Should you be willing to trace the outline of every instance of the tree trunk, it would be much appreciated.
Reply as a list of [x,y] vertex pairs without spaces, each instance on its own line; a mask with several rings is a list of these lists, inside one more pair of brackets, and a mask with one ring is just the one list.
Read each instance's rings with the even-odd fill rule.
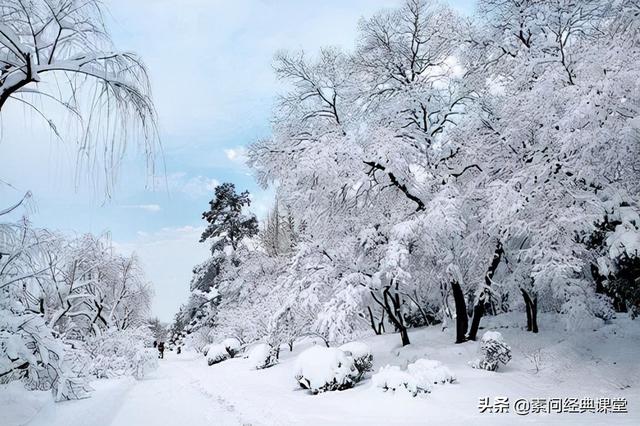
[[491,286],[491,280],[499,265],[504,251],[500,239],[497,242],[492,261],[485,276],[485,286],[477,301],[473,311],[473,318],[470,331],[468,337],[469,340],[476,340],[479,327],[480,321],[484,313],[484,306],[490,296],[488,288]]
[[532,331],[532,314],[528,296],[527,292],[523,289],[521,287],[521,292],[525,303],[525,307],[527,323],[527,331]]
[[484,313],[484,300],[481,298],[474,307],[473,312],[473,316],[471,325],[468,337],[468,340],[476,340],[480,322],[480,320]]
[[403,327],[400,331],[402,346],[405,346],[410,344],[410,342],[407,329],[405,328],[407,327]]
[[453,281],[451,284],[454,300],[456,312],[456,343],[463,343],[466,339],[466,335],[468,327],[468,321],[466,305],[465,298],[459,283],[457,281]]
[[537,296],[532,300],[530,296],[527,291],[521,288],[521,290],[526,307],[527,321],[527,331],[531,331],[538,334],[537,315]]
[[400,300],[398,294],[392,295],[390,293],[390,287],[387,287],[384,291],[384,307],[390,320],[400,334],[402,346],[405,346],[410,344],[407,328],[406,327],[400,311]]
[[378,334],[382,334],[386,332],[384,324],[385,315],[385,311],[386,310],[382,309],[381,316],[381,318],[378,325]]
[[537,297],[534,297],[534,298],[531,304],[532,318],[532,332],[534,333],[538,333],[537,316]]
[[376,326],[373,313],[370,306],[367,306],[367,308],[370,320],[370,325],[376,335],[380,335],[381,334],[379,324],[377,328]]
[[291,353],[293,350],[294,343],[293,341],[289,341],[288,344],[290,351]]

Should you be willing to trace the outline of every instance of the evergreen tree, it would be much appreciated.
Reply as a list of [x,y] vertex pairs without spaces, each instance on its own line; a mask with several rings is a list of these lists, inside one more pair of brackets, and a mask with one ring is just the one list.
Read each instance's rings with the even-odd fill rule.
[[215,198],[209,202],[210,206],[210,211],[203,212],[202,216],[209,224],[201,236],[200,242],[205,242],[208,238],[213,240],[211,248],[212,253],[230,246],[236,251],[239,242],[246,237],[250,237],[255,236],[258,232],[258,223],[255,215],[251,215],[243,214],[242,209],[249,206],[251,202],[248,190],[237,195],[234,183],[224,183],[215,187]]

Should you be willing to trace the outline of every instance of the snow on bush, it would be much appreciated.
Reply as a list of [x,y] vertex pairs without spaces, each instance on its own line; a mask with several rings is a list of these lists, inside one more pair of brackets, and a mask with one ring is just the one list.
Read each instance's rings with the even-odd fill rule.
[[22,305],[17,302],[11,306],[12,312],[4,309],[0,302],[0,373],[0,384],[8,383],[14,380],[21,380],[27,390],[50,390],[56,401],[87,398],[91,389],[84,378],[80,378],[70,369],[70,365],[65,361],[66,357],[67,347],[63,342],[55,338],[52,331],[40,315],[24,313]]
[[260,343],[252,347],[247,357],[251,368],[256,369],[262,369],[270,367],[274,365],[278,362],[276,351],[276,349],[269,345],[264,343]]
[[201,350],[204,356],[207,357],[208,353],[209,350],[212,345],[213,347],[213,344],[208,344],[203,347],[202,348]]
[[158,358],[157,351],[154,349],[146,348],[137,352],[134,361],[135,365],[135,369],[133,375],[136,379],[140,380],[147,376],[151,372],[158,368]]
[[361,342],[348,342],[338,348],[354,359],[354,364],[360,375],[363,376],[367,372],[371,371],[373,366],[373,355],[369,346]]
[[380,368],[379,372],[372,376],[372,381],[374,386],[385,391],[394,391],[407,392],[414,397],[421,393],[426,393],[430,392],[430,386],[426,383],[421,383],[412,375],[409,372],[401,370],[400,366],[392,366],[388,365]]
[[240,351],[242,346],[241,345],[241,344],[237,339],[233,338],[228,338],[224,340],[223,340],[221,344],[228,353],[231,358],[235,357]]
[[505,343],[501,333],[493,331],[486,331],[481,340],[480,349],[484,357],[473,361],[469,364],[474,368],[484,369],[490,371],[496,371],[498,368],[500,363],[506,365],[511,359],[511,348]]
[[210,366],[236,356],[241,351],[241,344],[236,338],[228,338],[217,344],[207,345],[203,348],[206,356],[208,365]]
[[438,384],[453,383],[456,379],[449,369],[439,361],[426,359],[419,359],[415,362],[408,365],[407,372],[414,378],[415,378],[420,387],[428,387],[432,384]]
[[222,344],[216,344],[214,345],[210,345],[208,349],[206,359],[207,357],[207,362],[209,366],[216,364],[230,358],[230,355]]
[[88,374],[97,378],[111,378],[130,375],[140,379],[144,377],[147,373],[157,368],[157,352],[152,349],[145,348],[144,341],[146,335],[143,329],[138,330],[110,330],[99,336],[88,339],[85,348],[91,356],[87,370]]
[[353,358],[338,348],[329,348],[318,346],[313,346],[300,354],[296,360],[295,375],[296,380],[302,388],[310,390],[314,394],[326,391],[344,390],[353,387],[356,382],[360,380],[361,376],[355,365]]

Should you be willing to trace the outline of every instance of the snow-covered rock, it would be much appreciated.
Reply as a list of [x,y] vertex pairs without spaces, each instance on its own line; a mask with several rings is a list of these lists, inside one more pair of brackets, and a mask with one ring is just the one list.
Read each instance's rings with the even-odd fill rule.
[[401,370],[400,366],[392,366],[388,365],[380,368],[379,372],[372,376],[372,381],[374,386],[383,390],[396,392],[397,391],[410,393],[412,396],[416,396],[421,393],[426,393],[430,392],[430,386],[427,384],[422,384],[413,376],[409,372]]
[[456,379],[449,369],[440,362],[441,361],[426,359],[419,359],[413,363],[408,365],[407,371],[417,382],[420,387],[428,387],[433,384],[440,384],[453,383]]
[[296,360],[295,373],[295,378],[301,387],[309,390],[315,394],[320,392],[346,389],[352,387],[361,377],[352,357],[348,355],[343,351],[337,348],[329,348],[318,346],[313,346],[300,354]]

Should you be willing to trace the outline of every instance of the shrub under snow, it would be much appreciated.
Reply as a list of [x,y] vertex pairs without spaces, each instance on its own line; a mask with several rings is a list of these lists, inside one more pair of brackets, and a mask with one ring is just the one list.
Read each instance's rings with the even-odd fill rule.
[[353,387],[356,382],[360,380],[361,376],[354,363],[354,359],[343,351],[337,348],[328,348],[319,346],[315,346],[306,350],[299,355],[296,362],[295,373],[295,378],[302,388],[310,390],[314,394],[326,391],[343,390]]
[[276,349],[269,345],[264,343],[260,343],[252,347],[247,357],[251,367],[257,369],[262,369],[270,367],[274,365],[278,362],[276,354]]
[[85,370],[88,374],[97,378],[112,378],[127,375],[131,375],[139,379],[144,377],[149,372],[157,368],[157,352],[152,349],[145,348],[143,343],[145,335],[143,330],[113,330],[87,340],[86,345],[87,352],[92,355],[89,360]]
[[238,339],[232,338],[228,338],[224,340],[223,340],[221,344],[228,353],[231,358],[235,357],[240,351],[242,346]]
[[209,345],[206,356],[208,365],[210,366],[223,361],[231,357],[222,344],[215,344],[213,345]]
[[219,344],[214,344],[208,345],[203,348],[204,353],[206,349],[205,357],[206,356],[208,365],[210,366],[236,356],[239,352],[241,348],[240,342],[234,338],[229,338],[224,340]]
[[421,383],[409,372],[401,370],[399,366],[392,366],[388,365],[380,368],[379,372],[373,375],[372,378],[373,385],[386,391],[395,391],[407,392],[416,397],[419,393],[426,393],[430,392],[430,385]]
[[419,359],[415,362],[408,365],[407,372],[416,379],[417,383],[422,387],[427,387],[432,384],[438,384],[453,383],[456,379],[449,369],[439,361],[426,359]]
[[359,342],[348,342],[338,348],[354,359],[354,364],[361,377],[367,372],[372,371],[373,361],[373,357],[371,349],[365,343]]
[[488,331],[482,336],[480,349],[483,355],[482,359],[476,359],[469,364],[474,368],[484,369],[490,371],[496,371],[498,368],[500,363],[506,365],[511,359],[511,348],[505,343],[501,333],[494,331]]

